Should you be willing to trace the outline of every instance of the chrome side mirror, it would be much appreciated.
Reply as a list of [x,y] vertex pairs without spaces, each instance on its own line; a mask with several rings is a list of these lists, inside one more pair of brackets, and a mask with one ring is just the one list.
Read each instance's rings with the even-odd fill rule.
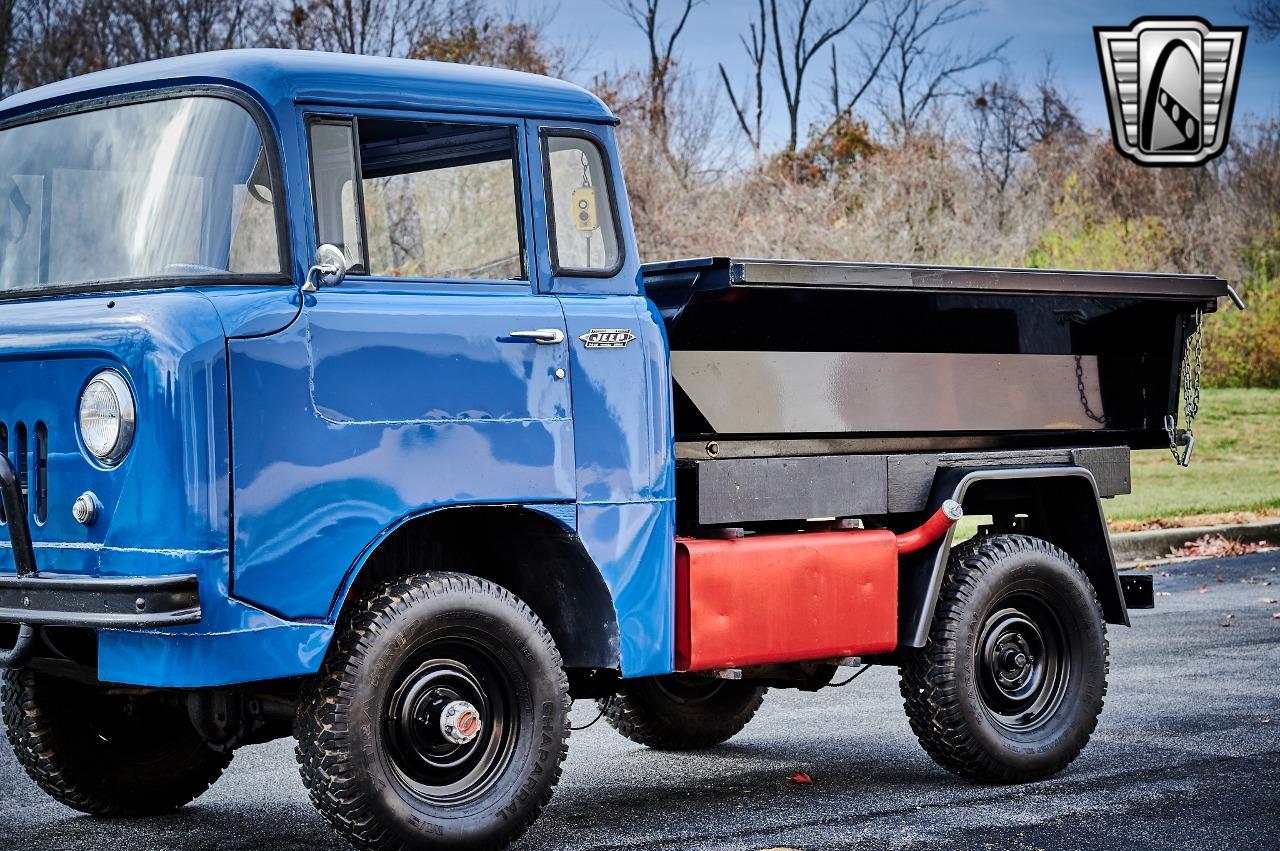
[[315,293],[322,286],[327,287],[339,285],[344,281],[347,270],[347,265],[345,256],[341,249],[332,244],[325,243],[318,247],[315,264],[309,269],[302,288],[302,292]]

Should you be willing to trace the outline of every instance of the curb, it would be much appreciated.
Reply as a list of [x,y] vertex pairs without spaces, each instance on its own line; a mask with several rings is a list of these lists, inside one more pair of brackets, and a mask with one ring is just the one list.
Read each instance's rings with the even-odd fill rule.
[[1117,564],[1127,566],[1139,562],[1167,558],[1171,550],[1205,535],[1220,535],[1244,543],[1249,543],[1266,540],[1280,545],[1280,520],[1265,520],[1254,523],[1160,529],[1114,534],[1110,535],[1112,548]]

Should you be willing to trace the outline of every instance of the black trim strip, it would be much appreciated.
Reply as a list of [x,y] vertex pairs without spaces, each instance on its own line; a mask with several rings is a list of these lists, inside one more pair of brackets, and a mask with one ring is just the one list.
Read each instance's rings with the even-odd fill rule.
[[38,576],[0,576],[0,623],[103,628],[151,628],[198,623],[202,618],[198,581],[195,575],[113,578],[66,577],[45,574]]

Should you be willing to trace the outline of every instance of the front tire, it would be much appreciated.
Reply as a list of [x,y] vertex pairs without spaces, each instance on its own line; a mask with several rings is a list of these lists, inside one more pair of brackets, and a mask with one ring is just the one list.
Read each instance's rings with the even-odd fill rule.
[[115,817],[159,815],[171,812],[200,797],[221,775],[232,759],[231,752],[215,752],[191,725],[187,711],[181,703],[168,703],[163,694],[111,695],[105,687],[85,685],[28,669],[5,671],[1,693],[7,735],[20,765],[44,792],[62,804],[90,815]]
[[1061,771],[1083,750],[1097,724],[1107,686],[1108,646],[1101,609],[1089,579],[1068,555],[1044,540],[1022,535],[999,535],[975,539],[958,547],[950,558],[927,645],[908,652],[901,666],[901,689],[911,726],[925,751],[941,766],[967,779],[993,783],[1020,783],[1044,779]]
[[337,832],[359,847],[369,849],[503,847],[522,834],[545,807],[560,776],[569,732],[569,685],[552,637],[529,608],[504,588],[476,577],[438,572],[395,580],[365,600],[339,633],[318,677],[305,689],[298,713],[297,758],[313,804]]
[[654,749],[677,751],[709,748],[721,744],[741,731],[754,716],[761,705],[767,689],[747,683],[681,674],[625,680],[613,697],[598,701],[610,726],[630,740]]

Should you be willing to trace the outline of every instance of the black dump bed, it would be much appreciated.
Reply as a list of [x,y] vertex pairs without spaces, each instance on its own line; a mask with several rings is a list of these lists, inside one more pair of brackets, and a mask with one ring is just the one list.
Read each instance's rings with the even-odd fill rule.
[[1230,289],[1221,278],[1201,276],[734,259],[714,257],[644,265],[646,291],[661,311],[669,334],[676,401],[677,450],[681,458],[780,456],[884,452],[996,450],[1101,446],[1149,448],[1167,444],[1163,420],[1175,410],[1185,343],[1200,313],[1213,311]]

